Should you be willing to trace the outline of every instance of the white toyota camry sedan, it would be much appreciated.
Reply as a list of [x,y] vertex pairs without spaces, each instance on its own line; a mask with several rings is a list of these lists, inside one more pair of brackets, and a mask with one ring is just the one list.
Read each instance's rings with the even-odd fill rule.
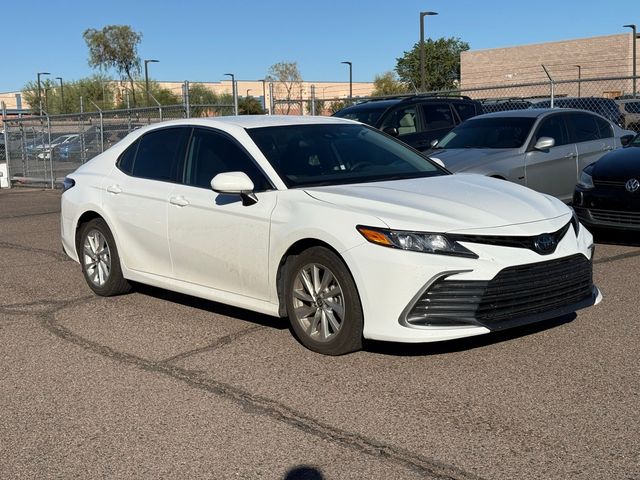
[[249,116],[170,121],[139,129],[65,178],[60,228],[65,252],[80,264],[88,285],[96,294],[106,296],[127,293],[135,281],[276,316],[288,316],[293,332],[306,348],[335,356],[360,349],[363,339],[403,342],[432,342],[472,336],[556,317],[598,303],[602,297],[592,281],[593,238],[568,207],[557,199],[508,182],[471,174],[454,175],[391,137],[362,124],[339,118]]

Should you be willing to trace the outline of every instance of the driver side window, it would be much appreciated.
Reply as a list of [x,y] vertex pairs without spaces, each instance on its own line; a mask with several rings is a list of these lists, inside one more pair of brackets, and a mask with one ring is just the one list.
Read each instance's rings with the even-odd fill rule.
[[549,137],[555,139],[555,146],[567,145],[569,142],[563,115],[554,115],[543,120],[537,132],[535,140],[536,142],[543,137]]

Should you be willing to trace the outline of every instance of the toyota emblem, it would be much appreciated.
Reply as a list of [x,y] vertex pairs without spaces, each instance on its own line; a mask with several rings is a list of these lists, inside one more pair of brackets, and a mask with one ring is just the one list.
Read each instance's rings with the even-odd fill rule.
[[637,179],[633,178],[628,180],[625,185],[626,190],[631,193],[634,193],[640,189],[640,181]]
[[542,255],[550,254],[555,250],[556,246],[556,241],[552,235],[548,234],[542,234],[535,240],[534,244],[536,251]]

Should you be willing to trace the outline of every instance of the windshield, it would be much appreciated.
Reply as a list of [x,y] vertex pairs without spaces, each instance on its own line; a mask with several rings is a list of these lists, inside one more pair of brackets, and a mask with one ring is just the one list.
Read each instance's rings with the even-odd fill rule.
[[373,108],[368,107],[364,108],[345,109],[337,112],[332,116],[358,121],[369,125],[374,126],[386,109],[385,107],[381,108]]
[[454,149],[473,148],[494,149],[519,148],[524,144],[535,121],[533,117],[497,117],[493,118],[477,118],[466,121],[451,131],[439,142],[435,148],[442,149]]
[[449,173],[398,141],[362,125],[324,124],[294,125],[249,129],[248,133],[288,187],[316,186],[325,185],[348,184],[445,175]]

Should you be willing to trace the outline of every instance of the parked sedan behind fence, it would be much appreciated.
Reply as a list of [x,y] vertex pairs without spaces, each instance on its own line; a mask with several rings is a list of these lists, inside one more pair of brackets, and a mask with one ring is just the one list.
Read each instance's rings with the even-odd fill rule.
[[532,109],[491,113],[469,119],[451,131],[427,153],[431,158],[439,160],[452,172],[478,173],[511,181],[554,196],[566,202],[571,201],[579,173],[583,168],[597,160],[607,152],[631,142],[635,132],[624,130],[601,116],[581,110],[563,109]]

